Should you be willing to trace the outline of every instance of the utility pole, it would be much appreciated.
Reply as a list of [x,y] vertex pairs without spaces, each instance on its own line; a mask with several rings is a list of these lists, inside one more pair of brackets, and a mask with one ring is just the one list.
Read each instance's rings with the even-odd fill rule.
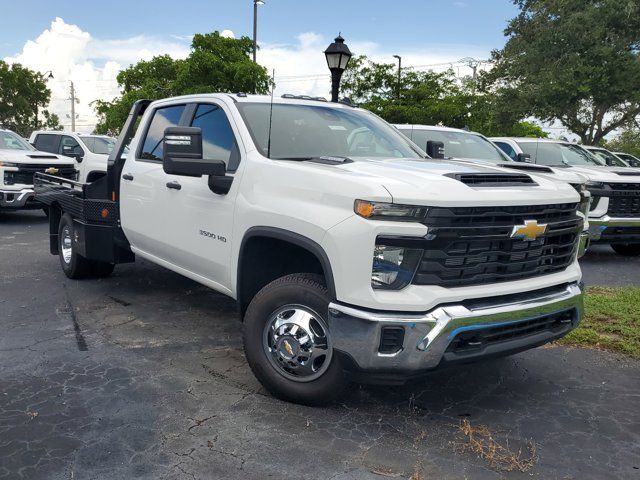
[[70,96],[69,100],[71,101],[71,131],[75,133],[75,118],[76,120],[75,111],[75,105],[77,101],[76,97],[75,96],[75,90],[73,81],[70,81]]
[[256,64],[257,50],[257,25],[258,5],[264,5],[264,0],[253,0],[253,56],[253,60]]
[[397,55],[392,56],[398,60],[397,86],[397,97],[398,101],[400,99],[401,91],[401,56]]

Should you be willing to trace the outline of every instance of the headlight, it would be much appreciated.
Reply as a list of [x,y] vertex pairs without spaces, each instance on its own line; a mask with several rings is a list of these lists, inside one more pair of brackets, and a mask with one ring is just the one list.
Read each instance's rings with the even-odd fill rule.
[[363,200],[356,200],[354,204],[354,209],[355,213],[364,218],[375,220],[410,221],[421,221],[425,218],[428,208],[423,206],[416,206],[379,202],[371,202]]
[[371,282],[373,289],[383,289],[398,290],[409,284],[412,280],[422,256],[422,249],[408,248],[398,246],[376,245],[374,250]]
[[18,165],[18,164],[10,162],[2,161],[0,161],[0,166],[7,167],[17,167]]

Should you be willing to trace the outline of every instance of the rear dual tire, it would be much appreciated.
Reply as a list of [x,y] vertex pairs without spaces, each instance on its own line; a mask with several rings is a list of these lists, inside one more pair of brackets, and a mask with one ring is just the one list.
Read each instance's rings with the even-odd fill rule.
[[273,396],[291,402],[314,406],[330,403],[339,397],[348,383],[338,358],[334,353],[326,319],[330,297],[322,277],[318,275],[300,273],[288,275],[275,280],[258,292],[249,305],[244,318],[244,349],[248,364],[259,381]]
[[112,273],[115,265],[110,263],[86,259],[77,252],[75,237],[75,229],[72,217],[68,214],[64,214],[60,220],[58,232],[58,248],[61,267],[67,277],[71,279],[106,277]]

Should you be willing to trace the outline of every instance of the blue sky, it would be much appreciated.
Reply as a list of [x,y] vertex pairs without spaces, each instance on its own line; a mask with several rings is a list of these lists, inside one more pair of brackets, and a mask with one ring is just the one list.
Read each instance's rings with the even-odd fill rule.
[[[265,0],[266,5],[259,7],[259,36],[263,41],[273,43],[289,43],[301,32],[314,32],[331,36],[340,29],[347,40],[374,41],[401,52],[407,46],[415,47],[424,44],[453,44],[481,46],[489,50],[504,44],[503,30],[508,19],[514,16],[516,9],[509,0],[409,0],[395,2],[376,0]],[[184,35],[215,30],[229,29],[238,35],[251,35],[252,21],[251,0],[195,0],[171,2],[144,0],[79,1],[23,0],[3,8],[3,18],[0,33],[0,57],[12,55],[20,51],[25,41],[37,37],[55,17],[61,17],[68,23],[76,24],[96,37],[106,39],[129,37],[142,33],[161,36]]]
[[[97,99],[111,100],[120,93],[115,77],[119,71],[138,61],[162,54],[183,58],[189,54],[190,35],[217,30],[231,36],[252,36],[253,0],[194,0],[173,2],[144,0],[110,0],[97,2],[90,0],[6,0],[12,2],[10,8],[3,7],[0,22],[0,59],[21,64],[42,73],[53,71],[54,79],[47,81],[52,94],[49,110],[59,115],[66,128],[69,123],[69,82],[73,80],[80,103],[76,107],[79,131],[91,131],[96,120],[92,102]],[[402,55],[403,66],[442,71],[452,67],[458,75],[470,74],[468,67],[456,62],[465,57],[488,59],[492,49],[503,47],[505,40],[503,33],[506,23],[518,13],[511,0],[407,0],[394,2],[377,0],[265,0],[265,5],[259,7],[258,62],[276,74],[276,94],[289,93],[326,96],[329,89],[329,75],[322,52],[340,30],[354,54],[363,54],[379,62],[395,63],[394,54]]]

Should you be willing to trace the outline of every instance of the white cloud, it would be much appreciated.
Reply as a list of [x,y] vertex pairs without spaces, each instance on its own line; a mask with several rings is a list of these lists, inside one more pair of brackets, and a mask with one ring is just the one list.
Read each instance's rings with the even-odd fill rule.
[[[76,25],[66,23],[63,19],[57,18],[36,39],[27,41],[19,54],[4,59],[10,63],[18,62],[32,69],[44,73],[50,69],[55,78],[47,82],[53,94],[49,109],[59,115],[66,129],[70,129],[70,119],[66,117],[70,110],[69,91],[69,82],[73,80],[79,102],[76,108],[77,115],[76,130],[87,132],[92,130],[97,120],[90,102],[98,99],[111,100],[119,94],[116,79],[118,71],[140,60],[147,60],[156,55],[167,54],[175,58],[183,58],[188,55],[191,35],[168,35],[164,37],[143,35],[119,39],[97,39]],[[299,34],[294,43],[261,44],[258,53],[258,61],[267,68],[270,74],[275,68],[276,80],[276,94],[290,93],[329,97],[330,78],[323,52],[333,39],[313,32]],[[350,49],[356,54],[363,54],[378,62],[396,63],[393,54],[401,54],[403,67],[416,66],[437,71],[444,71],[454,62],[464,57],[487,58],[490,51],[475,46],[455,45],[423,45],[393,50],[388,50],[376,42],[354,39],[347,39]],[[456,65],[457,73],[463,75],[470,73],[470,68]],[[221,35],[235,39],[235,34],[230,30],[222,30]]]
[[97,99],[111,100],[119,94],[116,78],[119,71],[133,63],[143,59],[149,59],[155,55],[167,53],[176,58],[184,58],[189,52],[189,42],[178,38],[174,41],[141,35],[126,39],[106,40],[96,39],[76,25],[68,24],[61,18],[56,18],[51,24],[50,28],[45,30],[34,40],[27,41],[23,47],[21,52],[4,60],[10,63],[20,63],[29,68],[44,73],[51,70],[55,78],[49,79],[47,83],[52,92],[49,110],[58,114],[66,129],[71,129],[70,110],[70,81],[73,81],[79,102],[76,106],[76,130],[90,133],[96,122],[94,111],[90,103]]

